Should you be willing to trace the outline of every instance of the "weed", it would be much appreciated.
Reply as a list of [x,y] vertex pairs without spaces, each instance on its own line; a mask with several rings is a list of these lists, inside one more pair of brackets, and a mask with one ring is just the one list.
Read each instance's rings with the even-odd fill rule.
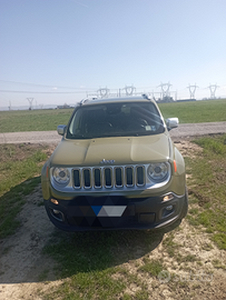
[[134,296],[134,299],[140,300],[144,300],[149,299],[149,294],[147,290],[142,289],[142,290],[137,291]]
[[185,256],[182,256],[179,252],[176,256],[176,261],[177,259],[178,264],[180,264],[184,262],[193,262],[197,261],[197,257],[195,255],[189,254]]
[[213,246],[209,243],[205,243],[205,245],[201,248],[206,251],[211,251],[213,248]]
[[132,296],[126,293],[125,292],[121,299],[124,300],[131,300],[132,298]]
[[212,263],[215,268],[220,269],[226,270],[225,264],[224,266],[221,261],[217,260],[213,260]]
[[224,233],[215,233],[212,238],[212,240],[216,243],[219,248],[220,249],[224,249],[225,251],[226,247],[226,234]]
[[167,237],[163,240],[163,245],[171,258],[172,257],[175,255],[175,250],[178,248],[179,244],[178,244],[173,241],[174,237],[174,232],[170,232]]
[[197,215],[199,211],[198,208],[192,208],[190,209],[189,210],[189,214],[193,215]]
[[200,224],[195,215],[195,217],[194,217],[189,215],[188,214],[187,219],[190,225],[195,226],[193,227],[198,227]]
[[163,261],[156,260],[152,260],[148,262],[147,262],[142,266],[138,269],[138,270],[147,272],[156,277],[157,277],[160,272],[164,269],[162,262]]

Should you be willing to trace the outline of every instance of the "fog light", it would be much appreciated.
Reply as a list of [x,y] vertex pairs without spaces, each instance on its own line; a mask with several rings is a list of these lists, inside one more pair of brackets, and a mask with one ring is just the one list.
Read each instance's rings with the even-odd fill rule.
[[168,201],[174,199],[174,195],[173,194],[169,194],[163,197],[163,201]]
[[56,199],[52,199],[50,200],[53,204],[58,205],[59,204],[57,200]]
[[166,207],[167,212],[168,211],[171,211],[173,209],[173,205],[170,205]]
[[175,206],[173,205],[169,205],[167,206],[162,209],[161,218],[165,218],[171,215],[175,212]]
[[52,217],[53,217],[57,220],[63,222],[65,219],[64,215],[61,211],[53,209],[50,208],[50,210]]

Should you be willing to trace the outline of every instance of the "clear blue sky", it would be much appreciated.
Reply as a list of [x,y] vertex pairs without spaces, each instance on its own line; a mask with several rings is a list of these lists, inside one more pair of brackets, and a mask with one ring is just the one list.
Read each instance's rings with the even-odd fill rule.
[[219,86],[216,92],[216,96],[226,96],[226,0],[220,0],[44,0],[0,0],[0,107],[8,106],[10,101],[12,106],[28,105],[27,98],[32,97],[37,105],[75,103],[86,95],[85,91],[94,91],[102,88],[117,89],[132,85],[139,90],[152,91],[160,91],[159,84],[171,82],[170,90],[178,92],[178,97],[189,98],[188,84],[197,84],[196,97],[210,97],[209,84],[215,84]]

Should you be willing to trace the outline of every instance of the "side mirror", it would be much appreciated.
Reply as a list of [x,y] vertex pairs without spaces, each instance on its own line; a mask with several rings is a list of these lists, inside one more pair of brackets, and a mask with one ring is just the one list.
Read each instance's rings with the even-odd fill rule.
[[179,123],[179,122],[178,118],[168,118],[166,121],[166,123],[168,131],[169,131],[174,128],[177,128]]
[[63,136],[65,132],[67,126],[65,125],[58,125],[57,130],[58,134]]

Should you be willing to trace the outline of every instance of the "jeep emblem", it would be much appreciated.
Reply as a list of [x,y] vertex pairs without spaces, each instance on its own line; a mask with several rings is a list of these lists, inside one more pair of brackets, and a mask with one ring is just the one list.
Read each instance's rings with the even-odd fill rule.
[[115,160],[106,160],[104,159],[99,163],[104,164],[111,164],[115,163]]

